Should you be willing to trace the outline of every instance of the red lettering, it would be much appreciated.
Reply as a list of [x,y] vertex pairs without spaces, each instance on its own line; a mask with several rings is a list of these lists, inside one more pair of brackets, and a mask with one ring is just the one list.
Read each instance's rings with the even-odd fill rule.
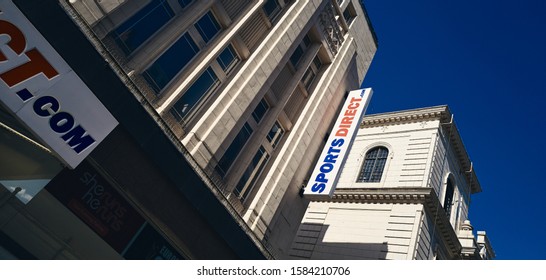
[[[11,38],[7,45],[16,53],[19,55],[21,55],[25,49],[26,45],[26,41],[24,35],[16,26],[9,22],[0,19],[0,35],[7,35]],[[6,61],[7,59],[6,55],[0,51],[0,61]]]
[[53,67],[43,56],[38,50],[32,49],[25,53],[30,60],[29,61],[10,70],[4,73],[0,74],[0,78],[10,87],[11,87],[32,77],[41,73],[50,79],[51,79],[59,74]]
[[336,136],[340,137],[344,137],[348,135],[348,129],[346,128],[341,128],[339,129],[338,129],[335,135]]
[[357,111],[358,110],[354,110],[355,109],[351,110],[346,110],[345,112],[345,116],[355,116]]
[[353,97],[351,99],[351,103],[349,104],[347,108],[350,109],[357,109],[359,106],[362,99],[361,98],[357,98]]
[[349,125],[353,123],[352,122],[354,118],[355,117],[343,117],[341,123],[342,125],[345,124]]

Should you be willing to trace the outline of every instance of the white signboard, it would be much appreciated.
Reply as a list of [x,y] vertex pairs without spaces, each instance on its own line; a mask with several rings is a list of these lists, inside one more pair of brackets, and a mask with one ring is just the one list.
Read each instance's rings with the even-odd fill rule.
[[359,127],[363,116],[371,98],[372,92],[371,88],[357,90],[351,91],[346,100],[317,163],[305,189],[304,194],[309,197],[332,197],[338,177],[339,173]]
[[8,0],[0,0],[0,102],[11,111],[65,163],[73,169],[118,125],[115,119],[78,76],[12,2]]

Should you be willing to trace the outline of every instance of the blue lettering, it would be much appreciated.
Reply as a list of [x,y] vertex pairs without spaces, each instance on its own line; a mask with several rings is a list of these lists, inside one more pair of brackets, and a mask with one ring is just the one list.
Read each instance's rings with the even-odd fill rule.
[[324,162],[329,163],[335,163],[338,156],[339,155],[331,155],[329,154],[325,157]]
[[324,183],[315,183],[311,188],[312,192],[316,192],[321,193],[325,190],[325,186],[326,187]]
[[316,183],[317,182],[327,183],[328,181],[328,179],[326,179],[326,175],[323,173],[319,173],[315,179]]
[[65,112],[59,112],[51,117],[49,123],[52,130],[58,133],[64,133],[69,131],[74,125],[74,119],[69,113]]
[[334,139],[331,144],[332,147],[341,147],[344,143],[344,139]]
[[320,171],[323,173],[328,173],[332,171],[334,166],[334,165],[330,163],[326,163],[324,164],[320,167]]
[[[75,125],[74,117],[69,112],[58,112],[60,108],[59,102],[52,96],[41,96],[34,102],[33,107],[34,112],[39,116],[44,117],[50,117],[49,124],[50,128],[55,132],[61,134],[66,133],[60,137],[77,153],[80,153],[97,141],[88,134],[86,130],[80,125]],[[21,91],[22,98],[27,98],[28,96],[27,92]]]
[[33,105],[34,112],[38,115],[42,117],[47,117],[51,115],[59,110],[60,106],[57,100],[54,98],[50,96],[41,96],[43,97],[38,98]]
[[75,126],[72,130],[65,134],[61,137],[63,140],[67,141],[69,146],[73,148],[74,151],[79,154],[80,153],[87,148],[92,145],[95,141],[96,140],[89,135],[83,135],[87,132],[79,125]]

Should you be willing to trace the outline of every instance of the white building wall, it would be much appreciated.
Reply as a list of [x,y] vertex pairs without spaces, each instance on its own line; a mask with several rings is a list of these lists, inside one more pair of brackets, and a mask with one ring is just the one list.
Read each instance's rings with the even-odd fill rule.
[[[407,112],[396,112],[392,115],[378,116],[376,122],[366,120],[375,116],[364,117],[364,124],[358,132],[339,177],[334,198],[311,202],[301,223],[289,253],[290,258],[305,259],[451,259],[457,256],[457,248],[461,247],[456,234],[468,216],[469,196],[471,192],[468,170],[463,170],[461,160],[466,157],[466,153],[461,147],[455,126],[446,121],[446,107],[437,107]],[[357,182],[367,151],[378,146],[383,146],[390,150],[380,183]],[[448,220],[444,213],[444,202],[448,178],[454,182],[453,202]],[[419,198],[418,193],[428,194],[423,198]],[[479,190],[479,185],[471,190]],[[439,112],[445,113],[441,118]]]
[[[438,121],[423,123],[414,123],[403,125],[393,125],[360,129],[354,142],[351,151],[341,172],[337,188],[356,188],[360,187],[375,188],[418,187],[426,187],[428,178],[426,174],[427,169],[431,163],[433,148],[438,125]],[[389,156],[380,182],[376,183],[360,183],[356,182],[360,172],[366,153],[371,149],[378,146],[385,146],[389,151]]]
[[[470,184],[473,182],[467,182],[466,173],[471,170],[463,170],[458,161],[453,146],[447,139],[450,137],[449,132],[443,130],[438,133],[435,141],[437,142],[432,168],[429,184],[436,192],[441,203],[444,203],[448,178],[452,179],[455,187],[453,199],[453,205],[451,209],[450,222],[456,231],[460,230],[460,226],[464,220],[468,220],[468,208],[470,201]],[[445,124],[441,126],[449,126],[449,124]]]
[[299,259],[384,259],[401,260],[412,259],[419,230],[419,226],[424,206],[417,204],[388,204],[311,202],[302,221],[290,252],[290,258]]

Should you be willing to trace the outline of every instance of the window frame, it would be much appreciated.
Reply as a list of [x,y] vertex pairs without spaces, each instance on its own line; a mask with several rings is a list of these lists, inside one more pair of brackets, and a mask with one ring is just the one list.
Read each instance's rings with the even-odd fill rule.
[[[378,145],[368,149],[364,156],[363,160],[356,182],[359,183],[380,183],[383,179],[388,159],[389,159],[390,151],[387,147],[382,145]],[[368,177],[364,177],[367,172],[366,168],[368,165],[368,160],[373,160],[372,166],[371,166]],[[380,160],[384,160],[381,164],[380,171],[379,173],[376,167]],[[372,158],[368,158],[369,155],[377,150],[376,155]],[[375,177],[378,173],[380,178]],[[382,151],[387,152],[382,154],[381,153]]]
[[[198,19],[193,25],[193,26],[205,44],[209,44],[212,41],[220,34],[223,29],[222,25],[220,23],[212,10],[209,10]],[[206,32],[211,30],[206,30],[205,26],[201,26],[200,23],[207,18],[208,18],[216,29],[212,35],[206,34],[208,33]]]
[[[201,51],[201,49],[195,39],[191,36],[190,32],[184,32],[181,36],[150,64],[141,74],[147,82],[157,96],[162,94],[164,90],[179,74],[182,71],[195,60],[195,59]],[[166,60],[171,61],[168,57],[164,57],[164,55],[173,56],[169,54],[177,49],[172,49],[183,41],[187,42],[191,48],[195,53],[191,56],[177,72],[173,74],[165,84],[161,85],[158,84],[157,79],[152,76],[155,76],[149,73],[153,68],[158,67],[158,69],[164,69],[164,67],[155,66],[162,61]]]
[[[158,96],[162,95],[169,86],[188,66],[192,64],[201,53],[205,46],[216,38],[222,31],[223,27],[220,22],[214,14],[213,10],[209,9],[199,20],[192,25],[184,32],[170,45],[148,65],[146,67],[141,73],[142,77],[146,80],[153,92]],[[168,81],[160,86],[149,73],[150,69],[160,61],[174,61],[177,56],[174,47],[182,40],[193,43],[193,47],[190,43],[190,46],[195,52],[188,61],[186,61],[182,64],[176,64],[180,66],[176,72],[172,75]],[[216,33],[209,38],[205,38],[199,30],[197,26],[199,21],[210,14],[209,18],[213,19],[215,23],[219,28]],[[230,66],[229,71],[231,71],[240,60],[240,56],[232,45],[231,43],[227,46],[232,46],[238,60],[235,64]],[[219,73],[214,73],[218,76],[219,76]]]
[[[217,56],[208,66],[177,99],[170,107],[171,114],[173,115],[178,123],[187,122],[193,118],[196,112],[200,110],[200,109],[227,79],[232,70],[241,62],[240,56],[231,42]],[[209,87],[207,91],[203,92],[197,101],[190,107],[188,112],[183,115],[178,113],[174,107],[187,95],[189,91],[193,86],[206,72],[212,73],[216,78],[214,84]],[[228,48],[234,56],[234,58],[224,70],[224,68],[219,61],[219,58]]]
[[[143,45],[169,22],[176,16],[175,9],[171,6],[167,0],[154,0],[156,1],[151,1],[114,28],[110,33],[116,44],[123,53],[128,56],[132,54]],[[138,30],[142,31],[145,28],[139,28],[135,29],[135,27],[143,27],[139,25],[145,20],[149,20],[151,15],[156,15],[157,9],[161,9],[170,17],[152,17],[160,19],[164,21],[159,22],[160,26],[156,26],[155,30],[146,31],[146,35],[144,40],[139,40],[136,46],[130,46],[127,44],[128,38],[122,39],[124,37]],[[140,34],[142,32],[135,32]]]
[[454,205],[454,202],[456,185],[453,178],[449,175],[446,182],[446,187],[444,193],[444,198],[443,200],[442,207],[444,210],[448,219],[451,219],[452,206]]
[[249,196],[258,180],[260,176],[266,168],[267,164],[271,158],[271,156],[263,145],[260,146],[252,158],[247,167],[239,179],[232,192],[238,197],[241,202],[244,202]]

